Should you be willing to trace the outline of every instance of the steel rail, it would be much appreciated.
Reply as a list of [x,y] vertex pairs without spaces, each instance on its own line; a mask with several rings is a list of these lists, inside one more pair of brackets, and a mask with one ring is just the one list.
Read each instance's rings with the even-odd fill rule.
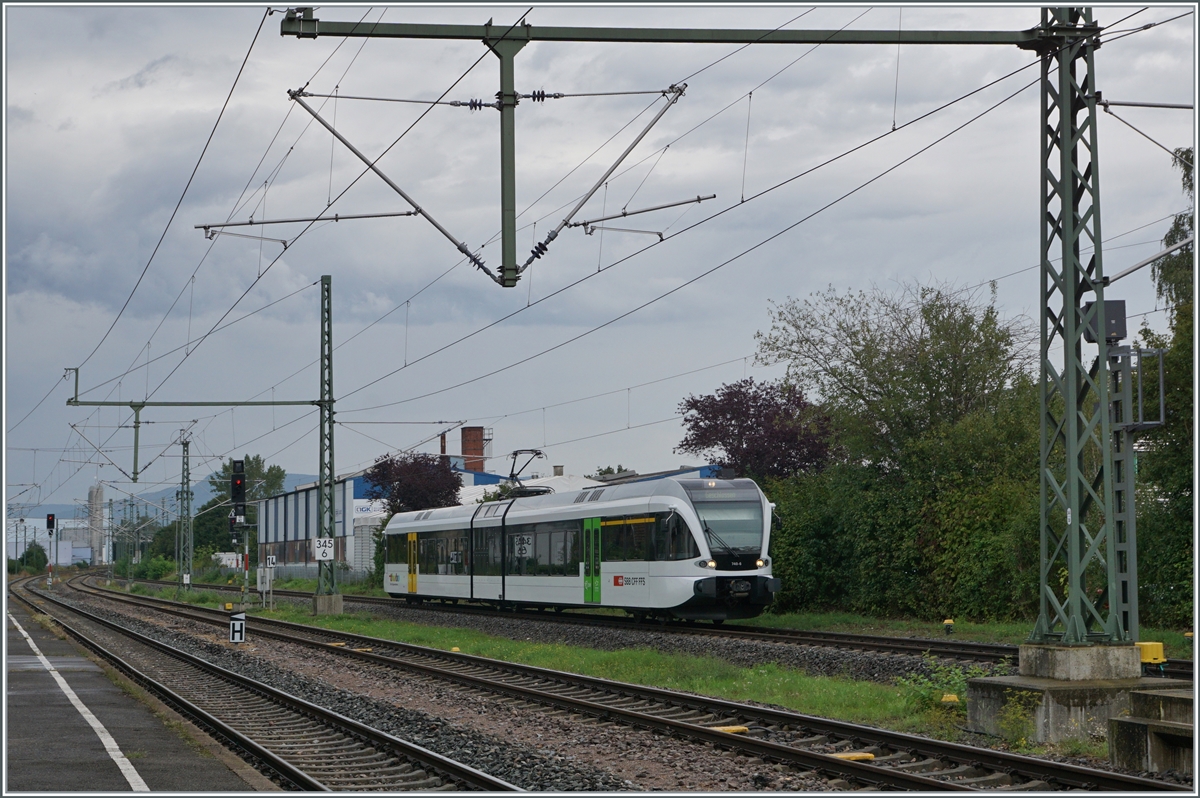
[[[759,740],[609,705],[519,686],[372,652],[350,649],[263,628],[257,618],[251,628],[254,634],[295,644],[299,643],[393,668],[399,667],[442,681],[451,681],[472,689],[501,694],[566,711],[662,732],[673,736],[694,739],[721,747],[736,748],[764,758],[785,762],[873,786],[894,787],[924,791],[964,790],[964,786],[919,775],[842,759],[763,740]],[[507,669],[507,664],[483,658],[445,652],[376,638],[345,634],[281,621],[268,621],[269,625],[278,625],[297,631],[393,648],[427,657],[452,660],[493,669]],[[594,682],[624,691],[642,689],[633,685],[592,679],[558,671],[534,669],[530,673],[541,678],[551,677],[583,684]],[[224,619],[209,617],[200,608],[179,609],[163,606],[163,612],[219,625]],[[150,597],[118,597],[131,604]],[[174,603],[161,599],[150,599],[154,603]]]
[[492,791],[524,791],[514,785],[413,743],[387,734],[355,720],[194,656],[66,603],[55,597],[39,592],[38,596],[92,622],[118,632],[148,647],[170,656],[217,677],[262,695],[296,712],[312,716],[332,726],[338,727],[402,758],[418,761],[424,766],[437,771],[449,781],[465,784],[476,789]]
[[[772,742],[743,738],[699,726],[582,699],[500,682],[493,678],[472,676],[356,648],[386,648],[542,681],[549,680],[602,692],[655,701],[681,707],[794,727],[853,740],[865,740],[914,755],[1040,780],[1069,789],[1148,790],[1189,790],[1179,785],[953,743],[782,710],[778,710],[513,663],[283,621],[254,618],[255,633],[391,667],[401,667],[439,679],[456,681],[466,686],[611,720],[622,719],[626,723],[749,751],[761,757],[796,762],[804,767],[862,781],[855,773],[865,766],[869,773],[901,773],[892,769],[846,761]],[[167,612],[218,624],[206,616],[214,612],[189,606],[186,611],[170,607],[176,603],[149,597],[137,597],[166,608]],[[270,630],[269,625],[304,635],[331,638],[338,642],[355,644],[336,646]],[[968,785],[928,778],[937,785],[936,789],[969,789]],[[792,755],[797,751],[816,760],[799,760]],[[858,766],[841,770],[840,765]],[[119,597],[137,604],[133,598]]]
[[[427,602],[417,605],[405,605],[400,599],[369,596],[345,596],[346,600],[370,605],[418,607],[426,611],[479,615],[501,614],[506,617],[618,628],[631,628],[647,631],[722,637],[733,639],[751,639],[768,642],[914,654],[929,654],[955,659],[997,662],[1017,660],[1019,645],[926,638],[912,638],[744,626],[733,624],[720,627],[698,626],[676,622],[640,622],[631,618],[581,615],[577,613],[555,613],[552,618],[539,611],[498,611],[480,606],[458,604],[443,606]],[[1191,679],[1193,675],[1193,660],[1174,658],[1164,663],[1159,676]],[[302,591],[276,590],[276,597],[310,599],[312,594]],[[227,585],[197,585],[193,587],[217,590],[231,590]],[[153,584],[176,585],[164,580],[136,580]]]

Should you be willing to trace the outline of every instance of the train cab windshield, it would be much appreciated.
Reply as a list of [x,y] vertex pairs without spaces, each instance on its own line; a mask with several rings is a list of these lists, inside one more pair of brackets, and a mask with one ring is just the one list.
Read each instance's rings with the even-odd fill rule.
[[695,502],[694,506],[703,526],[710,549],[714,552],[757,554],[761,550],[763,534],[763,520],[761,502]]
[[714,556],[751,555],[760,553],[762,549],[764,523],[762,501],[757,487],[750,480],[680,480],[701,522],[706,539]]

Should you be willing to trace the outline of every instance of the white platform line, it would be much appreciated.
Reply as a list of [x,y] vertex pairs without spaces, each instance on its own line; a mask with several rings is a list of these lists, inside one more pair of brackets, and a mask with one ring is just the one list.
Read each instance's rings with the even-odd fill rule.
[[109,755],[119,768],[133,790],[149,792],[149,788],[131,763],[121,751],[114,738],[79,698],[66,681],[43,654],[28,633],[22,627],[10,612],[9,617],[47,671],[51,674],[62,691],[96,733]]

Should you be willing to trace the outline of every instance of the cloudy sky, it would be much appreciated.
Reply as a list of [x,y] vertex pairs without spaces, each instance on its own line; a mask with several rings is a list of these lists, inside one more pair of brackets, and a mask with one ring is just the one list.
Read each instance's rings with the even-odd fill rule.
[[[263,6],[7,6],[5,12],[5,480],[9,506],[74,503],[100,480],[110,496],[178,483],[181,429],[191,436],[192,473],[202,478],[233,454],[260,453],[292,472],[317,472],[316,414],[311,408],[152,408],[142,412],[140,486],[130,485],[133,435],[129,408],[66,407],[73,385],[62,370],[78,366],[81,399],[117,401],[309,400],[318,397],[319,278],[333,275],[337,472],[361,468],[388,450],[437,451],[436,433],[460,422],[492,428],[495,455],[533,446],[575,475],[617,463],[646,473],[697,461],[677,452],[679,400],[745,377],[776,379],[783,367],[756,367],[754,332],[768,328],[768,303],[823,290],[891,289],[912,280],[974,286],[994,280],[1003,313],[1038,318],[1038,87],[1033,67],[912,124],[907,123],[1033,62],[1030,52],[1002,46],[530,44],[516,58],[516,90],[611,95],[521,103],[516,112],[519,261],[602,175],[663,104],[650,93],[686,81],[687,90],[575,219],[717,194],[716,199],[607,223],[640,232],[566,230],[514,289],[503,289],[472,268],[426,219],[402,217],[228,229],[290,242],[204,235],[196,224],[398,212],[410,206],[288,98],[287,90],[307,87],[312,105],[366,155],[392,180],[492,267],[499,265],[499,116],[495,111],[349,98],[491,100],[499,86],[497,60],[478,42],[280,37],[280,13],[265,18]],[[1110,274],[1157,252],[1171,215],[1187,207],[1165,148],[1189,145],[1196,136],[1193,111],[1122,107],[1099,119],[1105,269]],[[1039,23],[1038,7],[763,6],[762,7],[533,7],[531,25],[853,29],[1021,30]],[[1118,32],[1164,23],[1105,43],[1095,58],[1098,84],[1107,100],[1191,104],[1195,93],[1195,19],[1187,6],[1098,7],[1096,20]],[[325,5],[316,14],[328,20],[512,25],[529,6],[365,7]],[[1146,269],[1114,286],[1109,296],[1127,300],[1132,325],[1166,325]],[[818,170],[813,167],[879,136],[880,140]],[[978,119],[900,166],[894,167],[984,112]]]

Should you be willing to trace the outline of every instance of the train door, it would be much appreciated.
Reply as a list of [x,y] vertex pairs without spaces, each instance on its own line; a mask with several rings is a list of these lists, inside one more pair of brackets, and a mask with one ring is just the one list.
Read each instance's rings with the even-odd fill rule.
[[407,534],[408,566],[408,592],[414,595],[417,591],[418,556],[417,545],[417,535],[414,531]]
[[583,521],[584,598],[585,603],[601,603],[601,520],[597,518],[588,518]]

